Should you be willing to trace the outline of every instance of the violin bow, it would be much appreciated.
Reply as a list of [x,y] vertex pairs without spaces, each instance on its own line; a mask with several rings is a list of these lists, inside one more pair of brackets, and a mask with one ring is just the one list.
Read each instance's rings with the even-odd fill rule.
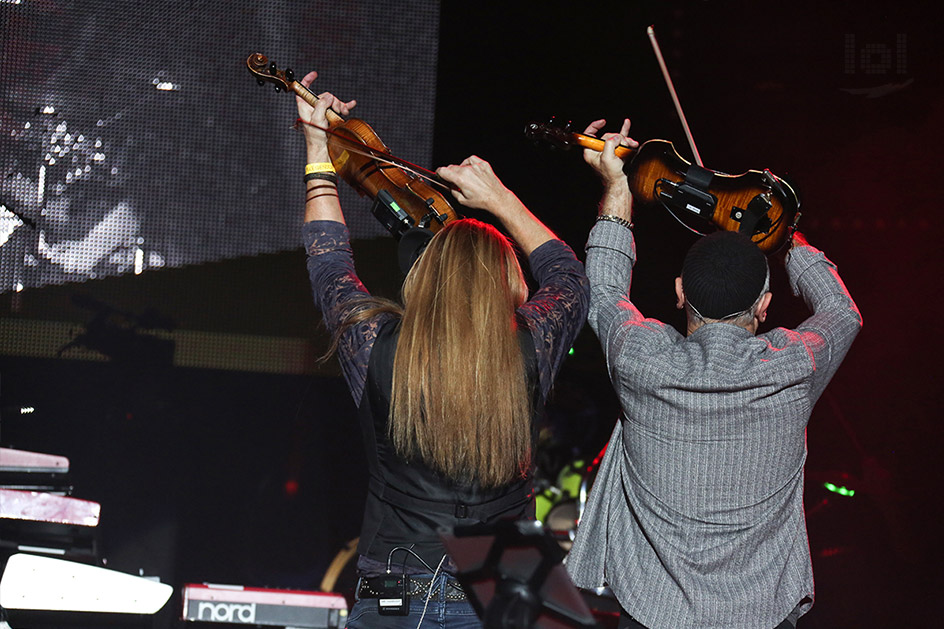
[[675,89],[666,64],[657,40],[653,26],[651,24],[647,29],[647,33],[674,104],[693,154],[695,161],[698,166],[703,167],[703,163],[695,143]]

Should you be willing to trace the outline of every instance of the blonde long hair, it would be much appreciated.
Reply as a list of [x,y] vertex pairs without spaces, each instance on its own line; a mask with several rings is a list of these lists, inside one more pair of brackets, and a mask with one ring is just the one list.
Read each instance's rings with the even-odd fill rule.
[[531,400],[514,312],[527,298],[528,289],[511,242],[494,227],[470,218],[451,222],[434,237],[406,277],[401,291],[405,308],[389,300],[369,297],[347,303],[348,312],[336,333],[327,357],[336,349],[341,336],[350,326],[386,312],[402,317],[395,359],[387,433],[398,454],[407,459],[419,458],[450,479],[460,482],[476,481],[487,488],[502,485],[526,474],[531,464]]
[[406,458],[417,457],[453,480],[475,480],[487,487],[499,486],[525,474],[530,465],[531,402],[514,312],[527,298],[527,287],[512,244],[494,227],[472,219],[462,219],[448,224],[430,243],[407,277],[401,290],[405,306],[394,363],[389,428],[389,435],[398,453]]

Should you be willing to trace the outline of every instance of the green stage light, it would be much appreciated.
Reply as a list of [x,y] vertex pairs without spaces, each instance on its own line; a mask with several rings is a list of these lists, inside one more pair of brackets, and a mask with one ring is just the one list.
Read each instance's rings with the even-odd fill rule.
[[855,490],[849,489],[843,486],[838,486],[829,482],[824,483],[825,488],[830,491],[845,496],[849,497],[853,497],[855,493]]

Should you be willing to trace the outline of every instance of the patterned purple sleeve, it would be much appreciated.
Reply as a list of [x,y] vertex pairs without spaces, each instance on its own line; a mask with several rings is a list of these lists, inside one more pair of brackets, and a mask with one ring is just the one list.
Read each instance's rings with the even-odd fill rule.
[[[356,275],[348,230],[344,224],[333,221],[310,221],[303,226],[304,241],[308,255],[307,265],[315,303],[321,311],[329,334],[333,335],[343,319],[352,300],[370,294]],[[379,328],[386,320],[386,316],[380,316],[350,327],[339,340],[338,357],[343,374],[356,404],[360,402],[365,385],[370,353]]]
[[586,320],[589,304],[589,284],[582,264],[576,257],[572,249],[562,241],[554,239],[532,251],[529,260],[532,274],[540,287],[529,300],[518,311],[528,322],[535,347],[542,396],[546,396],[561,365],[563,359]]

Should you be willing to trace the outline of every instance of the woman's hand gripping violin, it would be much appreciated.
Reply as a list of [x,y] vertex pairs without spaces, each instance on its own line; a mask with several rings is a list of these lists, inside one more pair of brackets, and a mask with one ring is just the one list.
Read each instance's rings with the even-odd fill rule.
[[[688,228],[683,218],[692,217],[721,229],[743,233],[748,236],[768,255],[778,251],[789,239],[800,216],[800,201],[791,186],[768,171],[751,170],[736,176],[710,170],[688,162],[678,154],[671,142],[664,140],[649,140],[634,150],[620,145],[615,149],[618,157],[628,157],[626,172],[634,200],[647,204],[660,204]],[[530,123],[525,130],[526,137],[537,140],[544,140],[563,148],[574,146],[601,151],[605,142],[601,139],[549,125]]]
[[[375,199],[372,212],[397,239],[411,227],[422,227],[436,233],[445,224],[460,217],[442,194],[433,188],[430,183],[446,188],[454,188],[433,173],[392,155],[386,146],[368,124],[356,118],[346,119],[329,108],[328,113],[328,148],[330,157],[338,175],[362,195]],[[296,94],[313,106],[318,100],[317,96],[295,79],[291,70],[281,70],[260,53],[254,53],[247,58],[247,67],[260,84],[273,83],[278,91]]]

